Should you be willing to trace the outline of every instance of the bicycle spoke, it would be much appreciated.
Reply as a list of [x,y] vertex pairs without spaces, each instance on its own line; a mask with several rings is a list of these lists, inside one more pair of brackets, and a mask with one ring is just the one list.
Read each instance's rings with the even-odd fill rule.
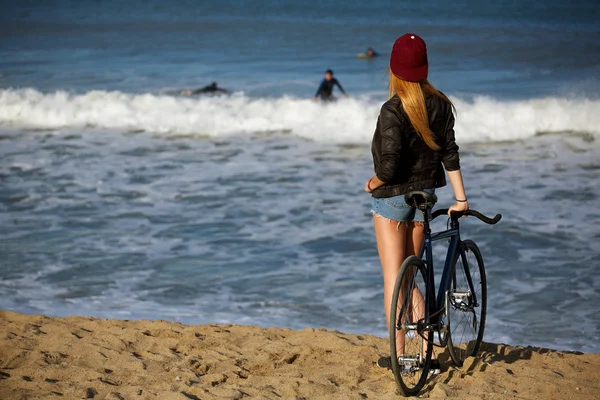
[[485,322],[486,302],[486,291],[485,272],[482,258],[476,245],[471,241],[465,241],[465,251],[460,254],[455,265],[455,270],[447,287],[448,303],[447,315],[449,326],[449,334],[448,347],[451,357],[456,364],[461,366],[465,359],[476,354],[482,339]]
[[390,328],[390,345],[392,360],[392,367],[400,392],[405,395],[416,394],[425,382],[429,360],[431,356],[431,343],[423,338],[431,338],[431,332],[424,330],[426,311],[426,298],[428,291],[422,262],[416,257],[411,257],[406,260],[399,273],[394,290],[392,301],[391,318],[395,318]]

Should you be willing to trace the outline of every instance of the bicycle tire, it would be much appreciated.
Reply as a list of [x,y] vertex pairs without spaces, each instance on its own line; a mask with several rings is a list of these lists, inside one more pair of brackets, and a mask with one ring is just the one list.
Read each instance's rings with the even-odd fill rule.
[[[468,357],[476,356],[482,341],[485,327],[487,303],[487,293],[485,267],[481,253],[477,245],[472,240],[464,240],[458,253],[449,277],[446,282],[445,292],[447,297],[446,306],[446,314],[448,327],[447,340],[447,347],[450,357],[457,366],[461,367]],[[474,297],[468,283],[465,265],[467,265],[473,285]]]
[[[390,339],[390,349],[392,370],[400,393],[404,396],[412,396],[417,394],[425,384],[428,374],[432,353],[432,333],[430,329],[426,331],[417,327],[418,318],[422,323],[427,321],[427,314],[425,298],[432,298],[432,293],[428,282],[424,263],[417,256],[411,256],[404,261],[397,276],[392,298],[389,333]],[[404,348],[400,350],[396,340],[399,334],[404,336]],[[398,359],[399,355],[403,357],[401,365]],[[423,314],[422,318],[417,314]]]

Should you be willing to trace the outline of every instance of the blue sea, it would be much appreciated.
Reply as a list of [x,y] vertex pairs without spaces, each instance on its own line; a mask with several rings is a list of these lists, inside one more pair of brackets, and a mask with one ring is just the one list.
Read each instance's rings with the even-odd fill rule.
[[[487,214],[503,213],[502,222],[490,227],[470,217],[462,222],[463,236],[479,243],[486,263],[489,299],[485,341],[600,353],[600,31],[600,4],[590,1],[394,1],[187,1],[183,0],[1,1],[0,6],[0,309],[57,316],[78,315],[125,319],[164,319],[192,324],[227,323],[299,328],[316,327],[386,336],[381,273],[372,226],[369,195],[363,192],[364,181],[372,174],[370,143],[381,104],[386,100],[386,70],[393,41],[406,32],[418,33],[428,43],[431,82],[447,94],[457,107],[456,137],[461,149],[462,168],[471,207]],[[331,68],[350,97],[325,105],[311,101],[327,68]],[[180,96],[179,92],[215,82],[232,93],[214,96]],[[440,208],[451,204],[453,192],[447,187],[438,190]],[[381,55],[370,60],[356,57],[371,46]],[[443,245],[436,248],[438,262],[444,258]],[[432,228],[445,229],[443,217]]]

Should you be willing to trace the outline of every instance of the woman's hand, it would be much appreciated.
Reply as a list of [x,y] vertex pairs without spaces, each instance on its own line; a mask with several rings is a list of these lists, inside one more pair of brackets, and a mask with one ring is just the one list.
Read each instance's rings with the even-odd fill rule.
[[464,202],[457,202],[448,209],[448,215],[449,217],[451,212],[461,211],[465,211],[469,209],[469,206],[467,201],[462,201]]
[[372,193],[374,189],[372,183],[372,179],[374,178],[370,178],[366,181],[364,189],[366,193]]
[[366,181],[364,189],[367,193],[371,193],[378,188],[386,184],[377,177],[377,175],[374,175]]

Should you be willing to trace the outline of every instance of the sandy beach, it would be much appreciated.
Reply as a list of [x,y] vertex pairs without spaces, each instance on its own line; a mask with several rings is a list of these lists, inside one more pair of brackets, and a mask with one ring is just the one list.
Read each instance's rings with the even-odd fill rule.
[[[59,318],[0,311],[0,399],[146,399],[388,399],[399,398],[391,372],[379,368],[373,363],[387,352],[387,340],[375,336],[347,334],[322,328],[298,330],[229,325],[209,325],[189,326],[173,322],[141,320],[137,321],[109,320],[84,317]],[[600,399],[600,355],[485,343],[479,359],[469,359],[462,369],[453,368],[445,353],[439,356],[444,371],[430,380],[419,397],[434,399]]]

